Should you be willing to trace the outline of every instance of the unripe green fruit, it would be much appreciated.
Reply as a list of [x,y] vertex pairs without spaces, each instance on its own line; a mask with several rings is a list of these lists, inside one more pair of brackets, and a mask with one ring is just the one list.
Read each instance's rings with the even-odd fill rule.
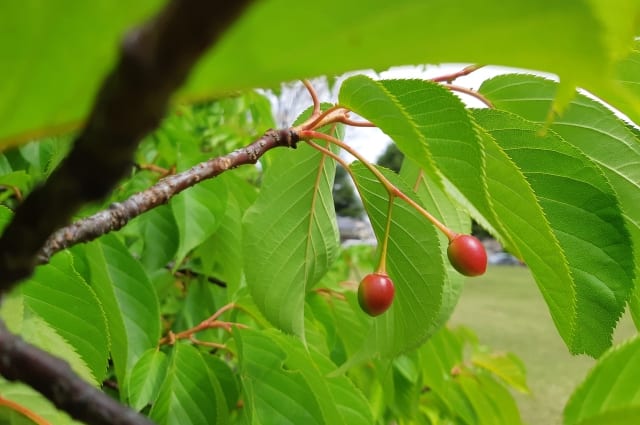
[[451,263],[456,270],[462,274],[468,276],[476,276],[481,275],[486,271],[487,263],[487,255],[483,245],[478,239],[470,235],[459,235],[450,241],[447,251],[448,257]]
[[395,288],[393,282],[386,273],[373,273],[365,276],[358,287],[358,301],[363,311],[372,316],[377,316],[383,313],[391,306],[395,292]]

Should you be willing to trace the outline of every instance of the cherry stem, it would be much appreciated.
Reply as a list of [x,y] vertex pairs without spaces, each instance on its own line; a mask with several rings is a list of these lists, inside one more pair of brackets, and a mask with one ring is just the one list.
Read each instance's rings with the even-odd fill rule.
[[314,117],[318,117],[321,113],[320,108],[320,104],[318,96],[316,91],[309,80],[305,79],[301,81],[307,90],[312,100],[313,104],[313,111],[311,116]]
[[52,425],[48,421],[26,407],[20,404],[13,401],[0,396],[0,406],[4,406],[18,413],[27,418],[37,425]]
[[218,328],[224,329],[228,332],[231,332],[233,326],[244,328],[247,326],[244,325],[230,322],[220,321],[218,319],[223,313],[237,307],[233,302],[225,305],[218,310],[211,316],[195,326],[182,332],[176,333],[169,331],[168,335],[160,339],[158,345],[165,345],[163,344],[173,345],[176,340],[185,339],[189,339],[193,342],[196,342],[194,334],[207,329]]
[[[362,164],[368,168],[385,188],[389,194],[390,198],[396,196],[402,199],[415,209],[422,215],[430,221],[447,237],[449,242],[459,235],[450,229],[428,212],[412,199],[394,185],[374,166],[369,162],[357,151],[339,139],[326,134],[311,130],[302,130],[299,133],[300,140],[305,140],[310,143],[309,139],[321,139],[335,144],[358,159]],[[345,169],[349,170],[348,165]],[[354,177],[351,173],[353,179]]]
[[343,107],[339,105],[335,105],[330,108],[316,116],[312,115],[309,119],[300,125],[293,128],[294,131],[310,130],[318,128],[328,124],[337,122],[348,113],[348,110]]
[[350,119],[345,116],[338,119],[339,122],[344,124],[347,125],[357,127],[377,127],[376,125],[368,121],[358,121]]
[[316,143],[311,140],[305,140],[306,143],[315,149],[330,157],[340,164],[347,172],[354,183],[357,191],[362,199],[362,194],[359,187],[356,183],[356,179],[354,174],[349,165],[346,161],[337,154],[326,148]]
[[468,88],[451,84],[441,84],[445,87],[452,91],[454,91],[469,95],[479,100],[483,103],[488,107],[495,110],[495,107],[491,101],[483,95],[476,91]]
[[[387,219],[384,236],[381,246],[380,257],[379,263],[376,271],[379,273],[386,274],[386,265],[387,249],[390,230],[392,209],[393,207],[393,200],[396,195],[389,192],[389,202],[387,215]],[[310,140],[305,140],[310,146],[335,160],[347,171],[351,178],[355,184],[356,179],[351,169],[344,159],[330,150]],[[361,196],[360,189],[356,183],[356,188]]]
[[391,225],[392,220],[391,220],[394,202],[395,197],[393,194],[389,194],[388,201],[388,207],[386,219],[386,222],[383,240],[381,245],[379,263],[377,269],[377,273],[386,274],[386,264],[388,245],[389,238]]
[[486,65],[482,65],[475,64],[467,66],[461,70],[453,73],[440,76],[430,79],[430,81],[437,82],[442,82],[451,83],[458,78],[468,75],[485,66]]

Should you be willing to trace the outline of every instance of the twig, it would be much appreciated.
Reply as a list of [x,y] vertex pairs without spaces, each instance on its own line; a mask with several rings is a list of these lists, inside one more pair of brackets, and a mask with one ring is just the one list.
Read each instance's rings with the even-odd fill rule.
[[312,100],[313,104],[313,108],[311,116],[314,117],[320,115],[321,111],[320,110],[320,101],[319,101],[317,93],[315,89],[312,85],[310,81],[305,79],[306,80],[302,80],[303,85],[304,85],[308,92]]
[[[217,319],[225,312],[237,307],[235,303],[230,303],[223,306],[212,315],[195,326],[186,330],[176,333],[170,331],[167,335],[159,340],[158,344],[163,345],[167,344],[172,345],[178,340],[183,339],[188,339],[195,343],[200,343],[201,341],[197,340],[194,334],[207,329],[220,328],[224,329],[228,332],[231,332],[233,326],[240,327],[246,327],[245,325],[229,322],[221,321]],[[215,345],[215,347],[220,348],[225,347],[221,344]]]
[[171,198],[186,189],[206,179],[213,178],[230,169],[247,164],[253,164],[267,151],[276,147],[295,147],[298,140],[297,133],[289,129],[269,130],[261,137],[247,146],[223,156],[211,159],[199,164],[184,172],[165,177],[148,189],[133,195],[124,201],[112,204],[109,208],[74,223],[57,231],[47,240],[38,257],[38,264],[47,263],[53,254],[76,244],[90,241],[102,235],[121,228],[134,218],[151,209],[166,203]]
[[479,100],[483,103],[488,107],[492,109],[496,108],[490,100],[480,93],[474,90],[464,87],[451,84],[444,84],[442,85],[452,91],[463,93],[473,97]]
[[150,420],[138,413],[121,405],[117,401],[86,382],[76,375],[65,361],[58,359],[39,349],[28,344],[19,337],[10,333],[0,321],[0,372],[7,379],[11,381],[22,381],[41,393],[60,409],[65,411],[75,419],[89,424],[104,425],[153,425]]
[[430,81],[437,82],[442,82],[451,83],[458,78],[468,75],[483,67],[485,65],[469,65],[461,70],[456,72],[436,77],[430,79]]
[[22,202],[23,198],[22,192],[21,191],[18,187],[13,185],[3,184],[4,185],[0,185],[0,189],[5,189],[9,190],[13,193],[13,197],[19,202]]
[[136,164],[136,168],[140,170],[146,170],[158,174],[162,177],[166,177],[167,176],[175,173],[175,167],[171,167],[170,169],[167,169],[152,163],[148,164]]
[[174,0],[169,2],[157,17],[138,29],[131,31],[122,42],[120,61],[104,82],[98,94],[86,126],[77,138],[69,155],[43,185],[33,191],[17,209],[13,218],[0,239],[0,294],[8,292],[16,282],[29,276],[38,262],[38,253],[52,232],[68,223],[69,219],[83,204],[103,198],[129,169],[133,153],[141,139],[157,126],[164,114],[172,94],[184,81],[195,62],[241,12],[250,1]]

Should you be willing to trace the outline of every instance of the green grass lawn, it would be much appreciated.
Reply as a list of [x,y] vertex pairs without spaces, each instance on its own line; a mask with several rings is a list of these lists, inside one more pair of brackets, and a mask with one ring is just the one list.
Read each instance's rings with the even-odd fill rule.
[[[582,381],[595,361],[587,356],[571,356],[554,326],[546,305],[527,268],[516,266],[495,266],[490,268],[484,276],[467,280],[461,299],[451,320],[451,325],[462,324],[474,330],[482,343],[498,351],[510,351],[519,356],[526,365],[528,383],[532,395],[516,395],[524,421],[531,425],[546,425],[561,424],[563,407],[576,385]],[[619,324],[614,339],[620,341],[636,333],[635,328],[630,318],[626,315]]]

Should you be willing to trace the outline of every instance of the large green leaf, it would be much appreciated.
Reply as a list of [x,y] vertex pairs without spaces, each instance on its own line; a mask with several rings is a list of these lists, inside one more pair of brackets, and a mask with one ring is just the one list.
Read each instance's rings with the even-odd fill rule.
[[[435,228],[429,221],[403,200],[394,199],[387,257],[387,271],[395,286],[396,292],[392,306],[388,311],[372,320],[372,327],[365,343],[367,354],[379,353],[386,356],[391,356],[418,346],[430,336],[444,323],[455,304],[449,298],[449,292],[457,292],[453,288],[445,267],[446,248],[442,245]],[[351,167],[366,210],[379,242],[383,237],[386,225],[388,206],[388,192],[362,163],[353,163]],[[396,175],[389,170],[380,169],[387,178],[407,194],[412,190]]]
[[100,382],[105,376],[107,368],[109,337],[107,330],[105,314],[101,305],[95,293],[73,267],[73,260],[69,252],[62,252],[52,258],[51,262],[45,266],[39,267],[33,277],[20,286],[18,290],[22,294],[25,311],[27,315],[34,314],[40,317],[71,345],[89,367],[93,376],[93,381]]
[[[422,206],[445,225],[459,233],[471,233],[471,221],[469,215],[464,211],[433,181],[411,160],[405,159],[399,174],[404,181],[411,185]],[[445,250],[441,251],[443,258],[443,262],[447,270],[447,283],[443,289],[443,302],[440,312],[440,322],[443,323],[448,320],[459,299],[464,282],[464,276],[455,271],[453,267],[445,256]],[[448,245],[448,240],[444,234],[438,232],[440,243],[443,247]]]
[[156,0],[145,0],[125,8],[122,2],[99,1],[80,5],[68,1],[56,6],[37,0],[31,0],[21,4],[3,2],[0,8],[1,23],[0,28],[0,65],[5,82],[0,90],[0,116],[3,123],[2,139],[19,135],[24,139],[76,124],[87,114],[100,81],[114,62],[117,54],[116,48],[125,30],[157,8],[160,2]]
[[[577,149],[551,132],[545,136],[539,135],[541,127],[512,114],[484,109],[476,111],[475,116],[478,123],[484,127],[522,172],[530,185],[558,241],[572,275],[573,285],[576,290],[575,317],[564,316],[573,325],[572,336],[567,344],[575,351],[598,355],[610,346],[612,332],[625,307],[633,286],[633,255],[629,248],[631,241],[624,225],[622,214],[613,190],[596,165]],[[562,284],[544,277],[538,277],[537,282],[543,292],[549,293]]]
[[160,335],[160,316],[157,295],[147,275],[139,262],[135,260],[115,235],[108,234],[84,246],[77,246],[74,250],[86,266],[87,279],[91,284],[104,308],[111,337],[111,355],[119,382],[126,382],[125,378],[140,357],[149,349],[157,346]]
[[[560,333],[572,351],[582,352],[586,349],[575,341],[574,322],[576,318],[575,285],[566,261],[558,252],[562,250],[529,183],[519,169],[489,135],[479,128],[473,128],[476,124],[460,102],[430,102],[429,94],[439,97],[454,96],[431,83],[416,80],[376,82],[363,77],[355,77],[343,86],[341,101],[364,117],[371,120],[384,131],[393,134],[394,140],[400,147],[419,144],[431,155],[431,162],[412,155],[413,150],[405,149],[407,155],[418,163],[429,178],[442,184],[447,193],[468,208],[474,218],[483,224],[511,250],[526,261],[538,281]],[[444,132],[432,117],[442,113],[437,107],[454,108],[456,120],[442,124],[449,131]],[[397,117],[387,112],[390,108],[400,111],[407,122],[402,131],[397,131]],[[361,92],[378,92],[377,102],[373,102]],[[604,348],[590,345],[591,354],[596,355]]]
[[338,234],[331,191],[335,172],[335,164],[333,160],[305,144],[301,144],[296,152],[281,150],[270,152],[270,164],[264,175],[261,191],[256,201],[244,216],[243,245],[244,267],[248,285],[255,302],[268,320],[281,329],[302,336],[304,332],[304,299],[306,290],[320,279],[337,256],[338,246]]
[[[340,104],[346,106],[374,123],[392,139],[403,153],[422,168],[429,178],[447,189],[449,194],[472,211],[481,211],[473,215],[490,231],[495,220],[491,221],[491,207],[483,189],[483,154],[473,122],[463,103],[449,91],[437,84],[420,80],[386,80],[376,81],[364,76],[356,76],[348,79],[342,84],[339,96]],[[450,170],[449,174],[437,173],[438,168]]]
[[[254,3],[201,63],[180,98],[184,99],[215,95],[241,88],[275,85],[283,81],[323,74],[332,75],[350,70],[370,68],[381,69],[394,65],[425,63],[460,62],[490,63],[553,72],[620,102],[638,116],[638,97],[624,98],[612,81],[612,65],[629,50],[634,35],[639,6],[635,0],[618,0],[610,7],[611,0],[513,1],[506,4],[500,0],[441,2],[406,0],[393,2],[356,0],[346,3],[339,0],[328,0],[320,3],[291,0],[268,0]],[[75,124],[85,117],[100,80],[114,62],[117,43],[125,29],[161,5],[159,1],[147,0],[131,5],[123,0],[85,3],[80,7],[72,2],[55,3],[32,0],[18,6],[4,1],[0,7],[0,66],[5,84],[0,92],[0,119],[3,123],[0,140],[7,141],[25,140],[32,135]],[[322,31],[293,31],[291,25],[269,25],[265,23],[307,22],[322,22]]]
[[263,331],[245,330],[233,331],[239,347],[240,368],[246,396],[245,405],[252,423],[265,425],[274,424],[369,424],[373,422],[367,401],[353,384],[346,376],[329,377],[326,375],[335,369],[335,365],[312,346],[306,348],[300,340],[271,329]]
[[636,337],[633,339],[613,348],[600,358],[585,380],[574,392],[565,408],[564,415],[564,425],[607,425],[636,423],[640,416],[640,388],[637,384],[640,380],[640,338]]
[[[631,249],[636,259],[640,244],[640,211],[637,207],[640,203],[640,144],[635,134],[619,119],[603,105],[583,95],[577,95],[567,108],[563,115],[557,118],[550,128],[560,135],[566,141],[579,149],[597,165],[607,178],[615,192],[623,212],[623,217],[632,242]],[[498,108],[513,112],[533,121],[544,122],[547,107],[553,99],[556,87],[554,82],[537,77],[526,75],[504,75],[485,82],[481,88],[481,92],[490,99]],[[640,262],[636,260],[633,268],[635,275],[635,290],[631,305],[631,312],[636,324],[640,327]]]
[[162,383],[149,415],[158,425],[198,425],[221,424],[227,423],[228,412],[226,402],[219,383],[209,368],[203,354],[191,345],[177,344],[172,351],[165,379]]

